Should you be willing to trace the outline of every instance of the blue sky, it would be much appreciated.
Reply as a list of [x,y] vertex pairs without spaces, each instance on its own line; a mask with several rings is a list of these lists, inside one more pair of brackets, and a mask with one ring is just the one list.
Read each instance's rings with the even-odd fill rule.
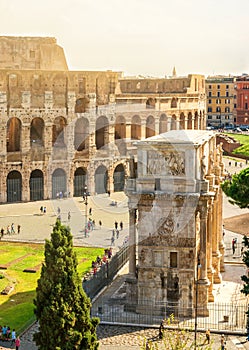
[[180,0],[73,0],[0,0],[0,35],[35,36],[49,36],[56,37],[58,44],[64,48],[70,70],[104,70],[108,69],[122,71],[127,75],[163,76],[172,74],[173,67],[176,66],[177,75],[186,75],[193,72],[207,75],[218,74],[234,74],[249,73],[249,20],[249,0],[243,0]]

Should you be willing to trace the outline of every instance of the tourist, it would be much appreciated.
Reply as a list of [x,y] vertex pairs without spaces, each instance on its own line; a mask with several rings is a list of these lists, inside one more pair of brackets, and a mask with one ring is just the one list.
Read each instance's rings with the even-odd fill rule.
[[15,329],[13,329],[11,335],[11,345],[15,344],[16,338],[16,334]]
[[115,228],[117,231],[118,226],[118,222],[116,220],[115,222],[114,226],[115,224]]
[[43,208],[43,213],[46,214],[46,207]]
[[99,224],[101,230],[102,225],[102,221],[100,220],[99,219]]
[[164,324],[164,320],[162,320],[159,327],[159,336],[158,334],[160,340],[161,338],[162,340],[163,336]]
[[71,214],[69,210],[68,215],[68,220],[69,222],[71,218]]
[[18,336],[15,341],[16,350],[20,350],[19,349],[21,342],[19,336]]
[[7,234],[11,235],[10,234],[10,226],[8,224],[7,229]]
[[14,223],[12,223],[11,226],[11,234],[15,234],[14,225]]
[[41,206],[40,208],[40,212],[42,215],[43,211],[43,206]]
[[1,228],[1,239],[4,235],[4,230],[5,229]]
[[120,230],[123,230],[123,222],[121,220],[120,225]]
[[225,343],[226,345],[224,334],[221,335],[221,341],[220,339],[221,345],[221,350],[225,350]]
[[209,345],[210,343],[210,329],[207,329],[206,332],[206,340]]
[[18,224],[17,229],[17,233],[20,234],[20,230],[21,228],[20,224]]
[[89,208],[89,215],[92,215],[92,208]]

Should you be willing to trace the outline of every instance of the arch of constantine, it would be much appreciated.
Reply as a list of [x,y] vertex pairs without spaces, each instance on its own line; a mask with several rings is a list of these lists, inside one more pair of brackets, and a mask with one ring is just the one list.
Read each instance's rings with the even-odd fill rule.
[[151,307],[155,314],[159,314],[165,309],[180,315],[192,317],[197,307],[198,316],[208,316],[208,302],[214,301],[213,290],[214,283],[221,283],[221,274],[224,270],[224,250],[222,226],[222,194],[220,186],[223,176],[222,147],[216,145],[216,136],[211,132],[200,130],[174,130],[137,142],[137,153],[138,161],[137,174],[131,173],[131,177],[127,180],[126,192],[129,198],[130,231],[129,236],[130,249],[129,266],[129,275],[126,280],[127,288],[127,308],[140,312]]
[[134,172],[137,166],[137,152],[133,140],[141,140],[172,130],[201,130],[206,128],[205,103],[205,80],[203,75],[190,75],[186,77],[152,78],[125,78],[119,72],[107,71],[69,71],[63,49],[58,45],[55,38],[27,37],[14,37],[0,36],[1,59],[0,66],[0,155],[1,159],[0,166],[1,175],[0,182],[0,203],[39,200],[53,198],[59,193],[69,196],[82,196],[86,184],[91,194],[124,190],[125,180],[130,176],[130,158],[134,159]]

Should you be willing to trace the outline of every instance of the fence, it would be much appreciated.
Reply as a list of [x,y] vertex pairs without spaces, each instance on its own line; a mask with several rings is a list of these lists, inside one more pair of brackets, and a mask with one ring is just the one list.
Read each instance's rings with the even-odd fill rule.
[[112,258],[108,263],[102,265],[95,275],[88,279],[83,282],[83,288],[88,296],[92,299],[105,287],[109,285],[117,274],[120,269],[125,265],[128,260],[129,256],[129,246],[127,245],[118,251]]
[[[190,329],[194,329],[196,320],[198,330],[202,330],[211,329],[212,331],[245,334],[247,317],[246,313],[247,309],[247,303],[237,304],[239,303],[209,303],[208,308],[209,312],[209,316],[199,316],[195,320],[194,310],[186,307],[173,305],[168,303],[164,305],[160,304],[153,304],[144,302],[138,305],[127,305],[123,302],[119,300],[119,302],[94,302],[91,312],[92,316],[96,316],[100,318],[100,322],[110,324],[140,325],[151,327],[158,327],[162,319],[167,319],[172,314],[174,321],[168,326]],[[198,308],[198,313],[201,313],[201,308]]]

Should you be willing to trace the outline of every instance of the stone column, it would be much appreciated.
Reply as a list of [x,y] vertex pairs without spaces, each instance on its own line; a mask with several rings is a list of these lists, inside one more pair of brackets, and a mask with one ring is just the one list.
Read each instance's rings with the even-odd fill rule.
[[96,143],[95,126],[95,121],[92,121],[92,119],[89,125],[89,158],[93,158],[96,153]]
[[208,288],[210,283],[207,277],[207,200],[205,199],[200,202],[200,257],[200,265],[201,263],[200,273],[197,285],[198,291],[198,305],[202,307],[198,309],[198,316],[208,316],[209,312],[207,307],[208,305]]
[[218,244],[219,244],[219,240],[217,227],[218,223],[218,196],[217,191],[214,198],[213,212],[212,219],[212,231],[213,235],[212,236],[212,264],[215,271],[214,274],[214,278],[213,280],[215,284],[220,283],[221,283],[222,279],[220,272],[220,261],[221,253],[220,255]]
[[126,123],[126,139],[131,139],[131,124],[130,123]]
[[159,121],[159,117],[158,116],[156,120],[155,118],[155,135],[158,135],[159,133],[159,123],[160,125]]
[[219,187],[218,192],[218,229],[217,227],[219,238],[219,250],[221,255],[220,260],[220,272],[224,272],[225,270],[224,258],[225,246],[223,238],[223,228],[222,230],[223,224],[223,215],[222,217],[223,209],[223,198],[221,189]]
[[208,206],[207,226],[207,276],[210,282],[209,288],[208,291],[208,299],[209,303],[214,301],[213,288],[213,280],[214,270],[212,266],[212,216],[213,206],[213,202],[212,197],[209,201]]
[[145,139],[146,137],[146,120],[142,119],[141,122],[141,140]]
[[133,275],[135,275],[136,271],[136,209],[132,208],[130,208],[129,211],[129,273]]

